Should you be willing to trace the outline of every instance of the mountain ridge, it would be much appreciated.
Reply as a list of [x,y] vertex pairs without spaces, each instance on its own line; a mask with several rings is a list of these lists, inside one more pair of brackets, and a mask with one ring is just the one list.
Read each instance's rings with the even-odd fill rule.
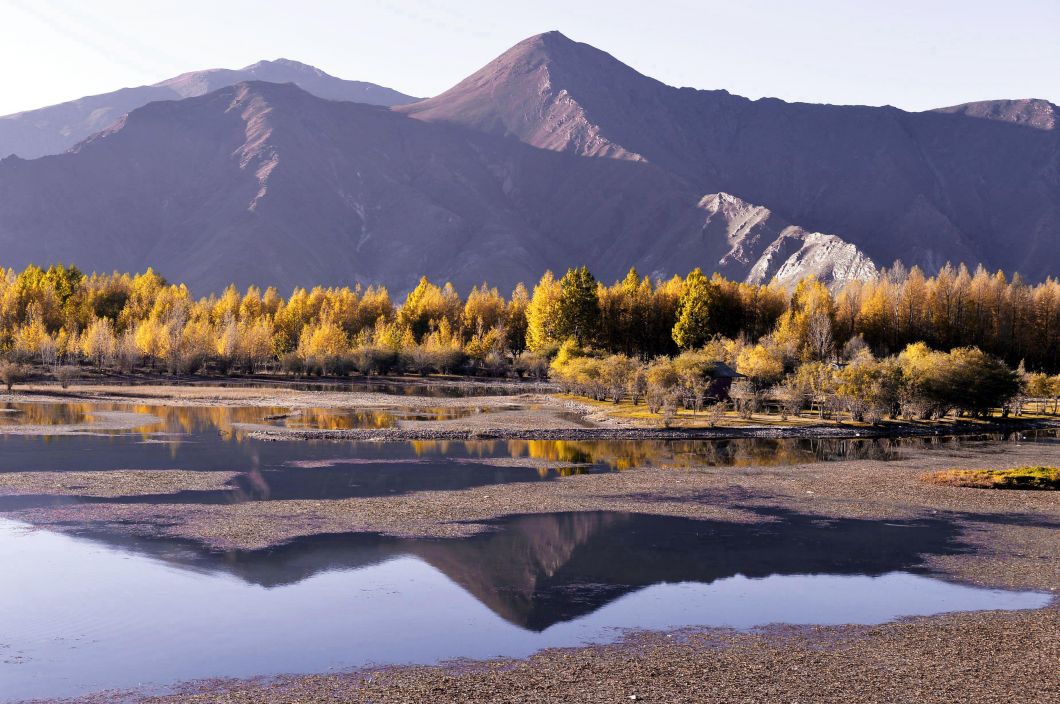
[[266,80],[270,82],[291,82],[322,98],[388,106],[412,102],[418,99],[372,83],[339,79],[309,65],[287,59],[260,61],[240,69],[208,69],[189,72],[149,85],[130,87],[0,117],[0,159],[12,154],[28,159],[61,153],[96,132],[105,129],[124,114],[151,102],[196,97],[245,80]]

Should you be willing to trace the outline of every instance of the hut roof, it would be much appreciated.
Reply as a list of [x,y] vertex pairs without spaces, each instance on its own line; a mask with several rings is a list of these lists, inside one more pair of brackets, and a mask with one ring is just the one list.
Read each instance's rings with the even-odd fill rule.
[[712,378],[740,378],[744,376],[725,363],[720,361],[714,361],[711,373]]

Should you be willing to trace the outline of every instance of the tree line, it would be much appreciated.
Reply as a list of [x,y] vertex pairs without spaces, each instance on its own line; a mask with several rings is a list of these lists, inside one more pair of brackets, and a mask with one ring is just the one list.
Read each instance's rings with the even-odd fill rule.
[[547,271],[530,292],[522,283],[506,296],[484,283],[462,297],[451,284],[439,285],[424,279],[397,305],[384,287],[297,288],[285,299],[274,289],[228,287],[218,295],[195,299],[185,285],[170,283],[151,270],[138,274],[85,274],[72,265],[0,271],[0,354],[10,362],[51,366],[86,365],[128,372],[142,369],[175,373],[283,372],[308,374],[465,373],[571,378],[568,366],[614,357],[613,366],[626,367],[638,398],[647,387],[636,379],[661,357],[675,364],[690,353],[727,361],[753,381],[754,393],[777,386],[813,363],[862,369],[867,362],[911,357],[914,349],[941,352],[973,347],[987,356],[1043,375],[1045,386],[1060,367],[1060,283],[1053,279],[1031,286],[1017,276],[947,266],[934,276],[897,264],[872,282],[851,282],[834,291],[811,277],[790,291],[777,286],[734,282],[696,269],[687,275],[654,280],[631,269],[626,277],[609,285],[598,281],[586,267],[569,270],[560,278]]

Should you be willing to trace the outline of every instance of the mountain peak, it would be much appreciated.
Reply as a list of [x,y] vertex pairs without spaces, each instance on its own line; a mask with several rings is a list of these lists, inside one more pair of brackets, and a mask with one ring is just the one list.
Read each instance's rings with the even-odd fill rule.
[[579,46],[586,47],[598,51],[589,45],[576,42],[557,30],[553,30],[528,37],[515,45],[504,54],[506,54],[529,48],[551,50],[559,50],[575,48]]
[[280,70],[292,72],[309,74],[315,76],[332,77],[324,71],[312,65],[297,61],[281,57],[273,60],[262,60],[243,68],[242,71],[253,74],[259,72],[273,70]]
[[648,99],[663,84],[642,75],[609,54],[587,44],[574,41],[556,30],[524,39],[473,74],[442,94],[398,109],[422,120],[455,123],[503,136],[513,136],[536,147],[585,155],[641,160],[636,152],[609,136],[595,120],[597,116],[621,115],[635,108],[634,102]]
[[1060,108],[1045,99],[1010,99],[979,101],[941,108],[933,111],[1007,123],[1044,130],[1056,130],[1060,117]]
[[561,64],[566,71],[577,71],[598,69],[604,66],[637,74],[631,68],[622,63],[606,52],[586,43],[576,41],[555,30],[527,37],[493,60],[483,70],[499,66],[510,66],[527,62],[533,65],[542,63],[553,64]]

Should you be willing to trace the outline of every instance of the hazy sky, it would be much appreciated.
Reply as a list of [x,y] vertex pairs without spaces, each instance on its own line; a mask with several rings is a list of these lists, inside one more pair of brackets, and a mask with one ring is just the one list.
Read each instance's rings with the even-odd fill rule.
[[0,115],[128,86],[150,83],[193,69],[243,66],[261,59],[284,57],[310,63],[340,77],[370,81],[421,97],[438,93],[526,36],[554,29],[605,50],[642,72],[673,85],[724,89],[753,98],[764,96],[815,102],[897,105],[907,109],[922,109],[981,99],[1041,97],[1060,104],[1060,0],[886,0],[646,0],[498,2],[494,0],[374,0],[274,2],[267,0],[0,0]]

